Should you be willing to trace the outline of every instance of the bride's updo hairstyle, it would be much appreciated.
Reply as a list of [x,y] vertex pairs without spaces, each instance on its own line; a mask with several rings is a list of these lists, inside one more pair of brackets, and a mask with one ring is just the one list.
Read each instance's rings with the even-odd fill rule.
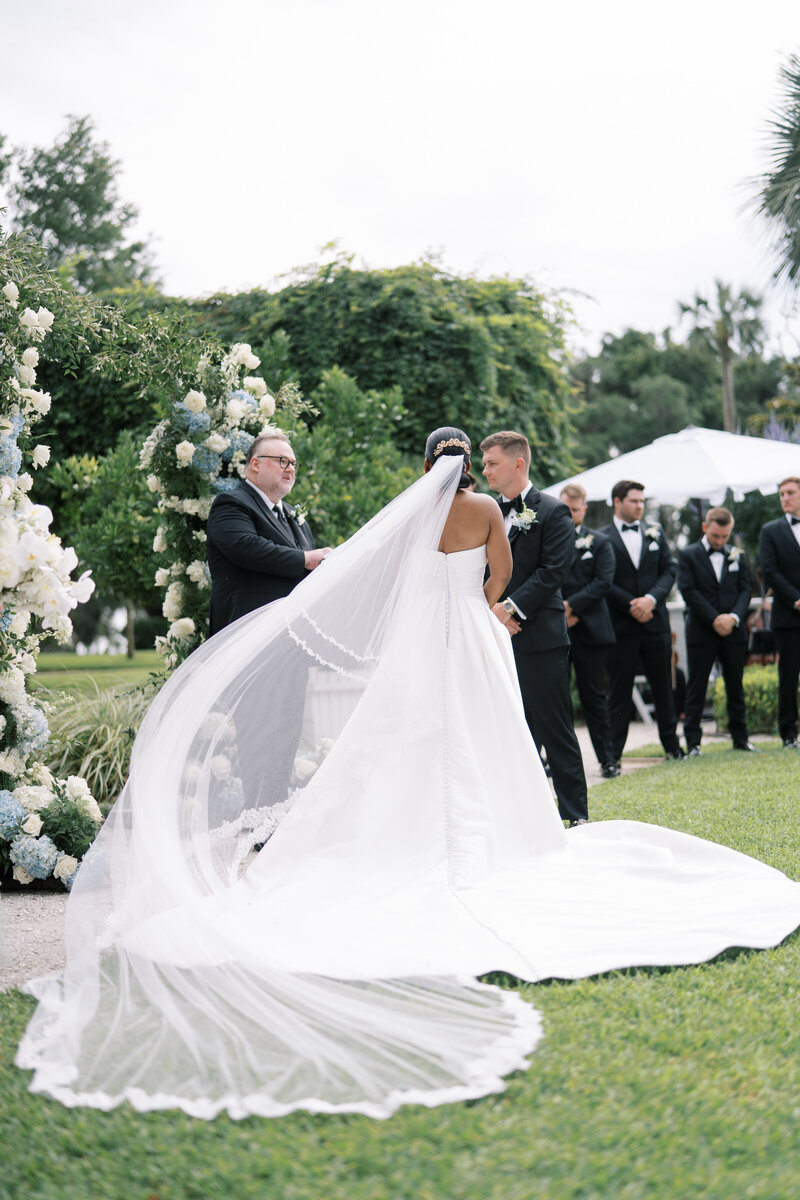
[[456,427],[440,427],[432,432],[426,441],[425,454],[425,461],[432,466],[442,456],[462,455],[464,459],[464,469],[457,490],[463,490],[469,488],[473,481],[467,473],[470,466],[471,444],[467,435],[460,429]]

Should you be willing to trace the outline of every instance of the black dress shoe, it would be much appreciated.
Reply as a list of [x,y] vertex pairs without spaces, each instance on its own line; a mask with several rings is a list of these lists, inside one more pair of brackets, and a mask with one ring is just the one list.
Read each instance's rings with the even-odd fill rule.
[[601,764],[601,773],[604,779],[609,779],[617,777],[621,774],[620,764],[614,761],[610,761],[605,763]]
[[681,746],[679,746],[674,750],[666,752],[665,761],[672,760],[682,760],[687,757]]
[[694,745],[687,749],[686,757],[695,757],[700,756],[702,752],[700,746]]
[[800,744],[796,738],[790,738],[786,739],[783,739],[783,748],[799,748]]
[[588,818],[579,818],[581,819],[571,820],[568,823],[568,828],[571,828],[588,824]]
[[733,748],[734,750],[759,753],[760,752],[756,746],[749,741],[733,741]]

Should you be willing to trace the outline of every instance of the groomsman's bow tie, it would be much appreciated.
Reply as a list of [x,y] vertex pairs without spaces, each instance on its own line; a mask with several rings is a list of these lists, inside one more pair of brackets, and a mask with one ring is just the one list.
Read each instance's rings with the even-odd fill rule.
[[795,525],[800,524],[800,518],[799,518],[792,516],[790,519],[791,526]]
[[630,524],[622,523],[621,528],[622,532],[628,531],[639,532],[639,522]]
[[710,556],[716,553],[720,553],[724,555],[726,554],[725,548],[718,550],[709,545],[707,552],[709,556]]
[[506,516],[512,509],[518,512],[521,512],[523,507],[523,501],[521,496],[518,496],[512,500],[497,500],[503,516]]

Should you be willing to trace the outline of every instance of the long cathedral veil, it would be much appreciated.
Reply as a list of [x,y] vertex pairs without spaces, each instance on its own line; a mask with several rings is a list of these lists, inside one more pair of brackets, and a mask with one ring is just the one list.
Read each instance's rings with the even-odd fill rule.
[[[69,1104],[109,1108],[126,1099],[139,1109],[177,1107],[199,1117],[283,1114],[297,1108],[388,1116],[402,1102],[433,1104],[500,1091],[504,1074],[521,1066],[540,1035],[538,1014],[516,995],[463,977],[343,978],[288,970],[237,929],[235,910],[248,864],[289,812],[301,813],[307,784],[332,761],[354,713],[370,702],[369,684],[391,654],[414,647],[418,604],[464,464],[460,454],[442,459],[331,556],[286,598],[247,616],[206,643],[172,676],[153,703],[135,740],[128,783],[78,873],[66,911],[67,965],[63,971],[28,985],[40,1001],[18,1052],[17,1065],[35,1069],[32,1087]],[[223,911],[231,919],[211,921],[208,914]]]

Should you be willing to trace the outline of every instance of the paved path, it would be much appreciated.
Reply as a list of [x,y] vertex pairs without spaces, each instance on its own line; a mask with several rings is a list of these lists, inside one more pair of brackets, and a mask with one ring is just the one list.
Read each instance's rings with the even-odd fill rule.
[[[60,968],[65,962],[63,927],[67,893],[31,892],[18,891],[4,894],[0,899],[0,991],[20,986],[28,979]],[[603,780],[593,752],[586,728],[581,726],[577,729],[589,787]],[[627,746],[628,750],[658,742],[656,725],[635,722],[631,724]],[[657,759],[631,759],[623,761],[623,775],[661,760]]]

